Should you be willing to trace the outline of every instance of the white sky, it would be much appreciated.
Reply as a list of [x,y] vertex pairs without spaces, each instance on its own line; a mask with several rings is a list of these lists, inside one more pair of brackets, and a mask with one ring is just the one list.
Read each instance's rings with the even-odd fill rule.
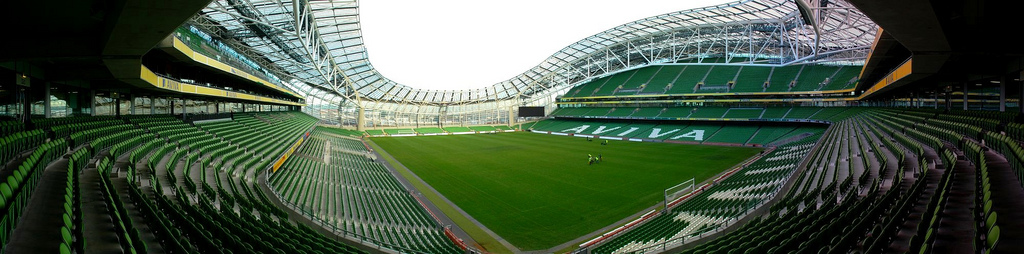
[[622,24],[649,17],[676,11],[715,5],[736,0],[518,0],[514,1],[474,0],[366,0],[359,2],[360,22],[363,38],[370,61],[377,70],[389,79],[414,88],[442,90],[480,88],[509,79],[528,70],[559,50],[582,39]]

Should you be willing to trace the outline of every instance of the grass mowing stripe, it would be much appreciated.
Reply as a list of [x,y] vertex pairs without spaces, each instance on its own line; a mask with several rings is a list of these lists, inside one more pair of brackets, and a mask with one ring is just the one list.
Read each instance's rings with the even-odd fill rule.
[[460,213],[429,188],[426,184],[419,180],[408,170],[399,166],[398,162],[383,149],[374,142],[368,142],[375,150],[380,151],[386,161],[395,167],[401,175],[407,179],[411,184],[455,223],[479,244],[489,252],[496,253],[513,253],[507,248],[486,232]]
[[[700,182],[758,153],[761,149],[744,147],[731,147],[613,141],[608,146],[600,145],[602,140],[588,141],[582,138],[526,133],[505,133],[498,134],[389,138],[373,138],[374,141],[443,195],[506,240],[523,250],[544,250],[599,229],[662,201],[662,190],[693,177]],[[594,165],[587,165],[587,154],[604,156],[604,161]]]

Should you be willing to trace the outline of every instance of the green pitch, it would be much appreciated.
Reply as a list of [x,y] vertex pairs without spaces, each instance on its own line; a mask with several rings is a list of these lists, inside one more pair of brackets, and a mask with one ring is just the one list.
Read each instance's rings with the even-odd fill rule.
[[[528,133],[503,133],[492,135],[484,134],[468,135],[388,138],[376,138],[372,140],[446,197],[497,234],[522,250],[538,250],[547,249],[594,231],[663,201],[663,190],[694,177],[698,183],[723,171],[758,153],[762,149],[745,147],[731,147],[612,141],[607,145],[601,145],[602,140],[588,141],[584,138]],[[603,162],[587,165],[588,154],[603,156]]]

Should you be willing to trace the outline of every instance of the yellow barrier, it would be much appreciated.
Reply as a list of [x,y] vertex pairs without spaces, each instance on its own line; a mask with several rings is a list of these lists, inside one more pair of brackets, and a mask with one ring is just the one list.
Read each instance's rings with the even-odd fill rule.
[[146,67],[142,65],[140,76],[141,79],[155,87],[170,91],[184,93],[209,96],[215,97],[230,98],[245,100],[283,105],[302,106],[306,106],[304,104],[266,97],[240,93],[181,82],[158,76]]
[[276,173],[276,172],[297,148],[301,145],[304,140],[304,136],[300,137],[298,141],[290,147],[288,151],[277,161],[274,164],[272,168],[272,172]]
[[898,67],[893,71],[877,82],[870,88],[863,94],[865,95],[870,94],[882,89],[903,78],[907,76],[912,73],[912,58],[906,61]]
[[206,56],[194,51],[176,37],[174,37],[172,43],[174,48],[181,52],[196,62],[201,63],[214,68],[249,80],[270,88],[283,92],[301,99],[305,98],[268,81],[248,73],[244,71],[230,66],[215,59]]

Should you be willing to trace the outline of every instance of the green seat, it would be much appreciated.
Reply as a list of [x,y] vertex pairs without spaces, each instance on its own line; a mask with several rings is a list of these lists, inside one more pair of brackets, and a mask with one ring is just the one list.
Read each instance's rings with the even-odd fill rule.
[[986,239],[988,252],[991,252],[996,248],[999,241],[1000,234],[1000,230],[998,226],[994,226],[989,232]]
[[64,214],[63,216],[64,226],[69,228],[73,228],[74,224],[72,222],[71,218],[69,214]]
[[7,185],[11,188],[12,192],[12,196],[13,194],[14,190],[18,189],[21,184],[22,183],[13,176],[9,176],[7,179]]
[[61,227],[61,233],[64,245],[65,244],[69,244],[73,242],[73,239],[69,229],[65,226]]
[[[64,203],[65,214],[72,214],[73,210],[69,201],[66,201],[65,205]],[[65,196],[66,198],[69,196]]]
[[11,175],[8,180],[10,181],[10,180],[13,176],[13,179],[17,181],[19,183],[24,183],[25,179],[25,172],[23,167],[21,167],[17,170],[13,171],[12,177]]
[[59,248],[60,250],[60,254],[70,254],[72,253],[68,245],[64,243],[61,243]]
[[989,214],[987,219],[986,222],[986,228],[991,229],[994,227],[997,221],[998,213],[994,211]]
[[14,196],[13,189],[6,183],[0,183],[0,194],[5,201],[9,204],[13,204],[17,203],[13,200],[13,194]]

